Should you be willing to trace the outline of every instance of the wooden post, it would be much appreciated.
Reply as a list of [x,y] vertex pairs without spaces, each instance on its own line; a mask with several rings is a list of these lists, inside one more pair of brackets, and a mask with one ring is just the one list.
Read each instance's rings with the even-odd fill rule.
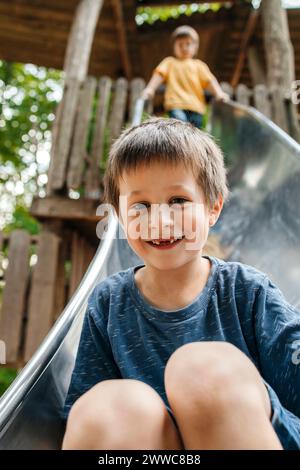
[[221,82],[221,86],[223,91],[227,93],[230,97],[232,100],[234,97],[234,91],[232,87],[229,83],[225,82]]
[[64,95],[60,109],[59,118],[54,124],[53,135],[55,139],[52,144],[50,168],[49,167],[47,192],[50,194],[54,191],[64,189],[66,182],[66,172],[79,98],[80,88],[87,75],[89,61],[94,34],[100,12],[103,4],[103,0],[81,0],[77,8],[75,17],[68,43],[65,59],[64,69],[66,77]]
[[108,122],[109,138],[111,144],[119,135],[121,131],[124,120],[126,109],[127,100],[128,82],[125,78],[121,77],[115,83],[115,90],[110,117]]
[[269,92],[266,86],[262,84],[258,85],[256,85],[253,92],[254,104],[256,108],[266,116],[271,119],[271,103],[269,97]]
[[251,10],[244,32],[242,36],[240,48],[231,81],[231,85],[234,89],[238,85],[243,69],[246,57],[247,49],[252,36],[255,30],[259,13],[258,10]]
[[236,89],[236,100],[241,104],[248,106],[250,105],[250,102],[251,92],[247,86],[243,84],[239,84]]
[[288,100],[291,110],[290,114],[292,118],[290,129],[289,129],[295,139],[299,140],[300,135],[295,106],[291,102],[292,83],[295,79],[294,51],[291,43],[286,10],[281,7],[281,0],[262,0],[261,7],[264,32],[264,37],[267,65],[268,84],[271,90],[273,97],[274,112],[273,119],[284,128],[288,130],[288,122],[286,110],[286,106],[284,100]]
[[105,133],[107,121],[112,84],[111,78],[105,76],[100,78],[98,85],[98,96],[99,96],[96,113],[96,117],[94,134],[91,154],[88,162],[88,166],[86,171],[84,180],[85,184],[85,196],[90,198],[99,199],[101,194],[100,177],[100,168],[103,161],[105,137]]
[[140,78],[136,78],[131,81],[130,86],[130,96],[129,117],[129,121],[131,122],[133,118],[135,109],[136,101],[137,103],[138,98],[140,98],[141,93],[145,86],[145,82],[144,79]]
[[95,77],[88,77],[80,91],[79,101],[74,131],[70,153],[70,159],[68,167],[67,180],[67,184],[68,188],[76,189],[80,188],[82,181],[84,166],[87,153],[87,141],[90,121],[92,114],[92,109],[97,83]]
[[127,79],[130,80],[132,76],[132,71],[130,59],[126,34],[125,25],[123,14],[123,8],[121,0],[111,0],[112,8],[113,8],[117,32],[119,39],[119,44],[123,69]]
[[30,235],[23,230],[16,230],[10,235],[9,252],[8,258],[9,264],[5,274],[5,286],[3,296],[2,306],[0,318],[0,340],[4,341],[6,345],[6,362],[10,364],[18,362],[21,343],[21,335],[24,315],[26,291],[28,282],[29,270],[29,259]]
[[248,64],[252,81],[254,87],[257,85],[266,85],[266,79],[267,81],[266,73],[264,69],[264,66],[260,58],[258,48],[253,45],[248,48],[247,52]]
[[54,311],[56,302],[55,297],[58,262],[60,239],[56,234],[49,231],[46,226],[40,234],[37,254],[38,260],[33,273],[29,302],[27,324],[25,339],[25,348],[24,355],[25,361],[29,360],[32,355],[40,344],[52,326],[55,313]]

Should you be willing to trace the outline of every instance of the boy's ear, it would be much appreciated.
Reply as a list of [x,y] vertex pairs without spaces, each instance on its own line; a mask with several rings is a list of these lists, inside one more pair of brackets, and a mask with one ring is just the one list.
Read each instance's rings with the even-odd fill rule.
[[217,221],[222,210],[224,202],[222,197],[220,193],[219,195],[213,206],[210,210],[209,215],[209,225],[210,227],[216,224]]

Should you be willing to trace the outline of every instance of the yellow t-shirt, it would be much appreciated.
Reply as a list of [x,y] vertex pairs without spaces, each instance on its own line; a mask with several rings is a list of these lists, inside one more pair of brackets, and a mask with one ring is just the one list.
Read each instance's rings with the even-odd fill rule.
[[164,102],[165,109],[168,111],[172,109],[184,109],[197,112],[202,114],[205,112],[206,104],[204,90],[208,85],[211,80],[215,78],[205,63],[198,59],[192,59],[192,58],[180,60],[172,56],[169,56],[162,60],[162,62],[154,69],[153,73],[159,73],[163,77],[166,84],[166,88]]

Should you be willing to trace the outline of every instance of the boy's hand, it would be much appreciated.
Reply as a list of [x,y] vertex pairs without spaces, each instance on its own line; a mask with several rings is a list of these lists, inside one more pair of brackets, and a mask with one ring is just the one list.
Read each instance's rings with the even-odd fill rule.
[[141,96],[141,98],[145,100],[149,100],[153,98],[154,94],[154,90],[151,88],[147,87],[142,91]]
[[228,94],[224,92],[219,92],[221,93],[218,93],[215,97],[217,101],[221,101],[226,102],[230,101],[231,98],[230,98],[229,94]]

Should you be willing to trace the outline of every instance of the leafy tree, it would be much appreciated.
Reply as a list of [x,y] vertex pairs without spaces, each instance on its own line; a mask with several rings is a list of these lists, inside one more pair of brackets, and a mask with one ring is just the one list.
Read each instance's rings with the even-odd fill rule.
[[7,225],[6,231],[18,227],[27,228],[32,233],[36,232],[37,226],[29,216],[27,210],[30,205],[33,194],[43,194],[47,178],[47,171],[49,163],[49,154],[51,143],[51,126],[54,119],[55,108],[61,98],[63,81],[63,75],[61,71],[51,70],[29,64],[11,63],[0,61],[0,214],[0,229]]
[[[176,5],[172,6],[150,6],[152,7],[143,6],[143,0],[139,0],[138,5],[136,19],[137,24],[140,25],[144,23],[152,24],[156,21],[160,20],[162,21],[166,21],[171,18],[177,19],[181,16],[186,16],[188,17],[195,13],[203,13],[208,10],[218,11],[222,6],[230,7],[230,2],[227,4],[222,4],[218,2],[202,4],[195,2],[187,4]],[[240,3],[251,3],[252,0],[240,0]]]

